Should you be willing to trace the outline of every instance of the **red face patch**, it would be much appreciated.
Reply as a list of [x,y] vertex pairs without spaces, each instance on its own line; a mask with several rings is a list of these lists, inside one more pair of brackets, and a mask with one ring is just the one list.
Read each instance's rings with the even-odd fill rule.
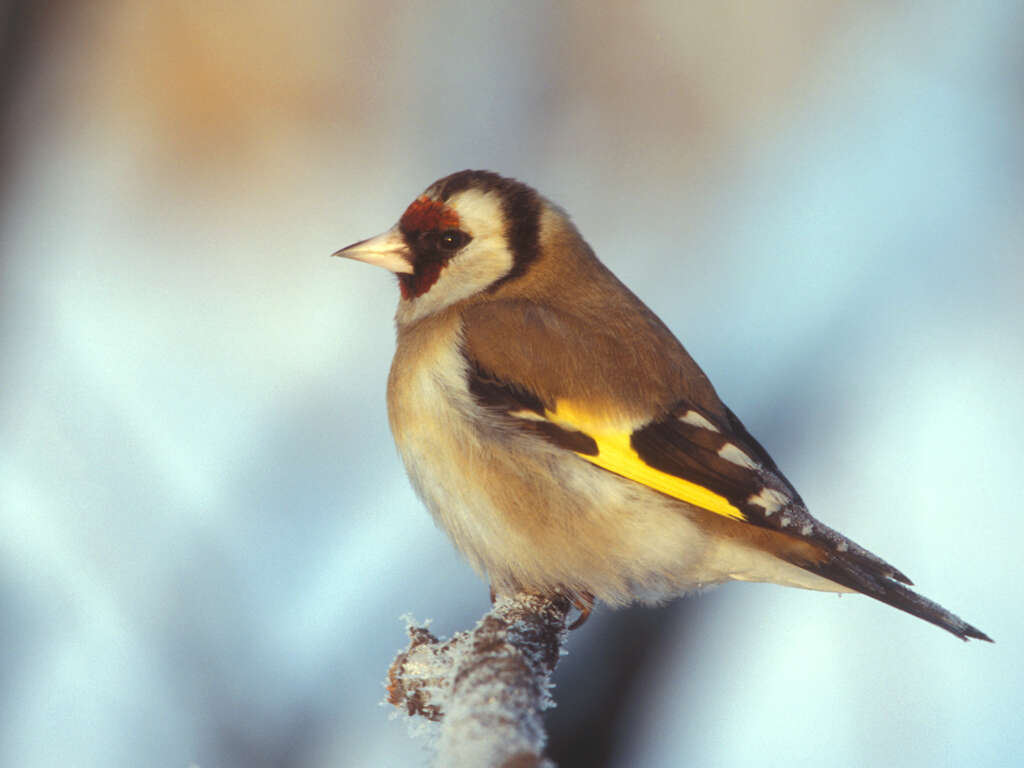
[[398,274],[400,289],[403,299],[410,300],[426,293],[439,278],[444,265],[441,261],[427,262],[418,268],[414,274]]
[[451,208],[440,201],[432,200],[423,194],[409,206],[401,218],[399,223],[400,229],[404,232],[424,232],[434,230],[458,229],[459,225],[459,215]]

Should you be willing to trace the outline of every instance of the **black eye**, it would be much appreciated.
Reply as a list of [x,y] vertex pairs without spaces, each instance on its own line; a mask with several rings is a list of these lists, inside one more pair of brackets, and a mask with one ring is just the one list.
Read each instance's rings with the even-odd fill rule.
[[468,235],[457,229],[449,229],[444,231],[439,235],[438,242],[440,248],[450,251],[454,251],[463,247],[470,239]]

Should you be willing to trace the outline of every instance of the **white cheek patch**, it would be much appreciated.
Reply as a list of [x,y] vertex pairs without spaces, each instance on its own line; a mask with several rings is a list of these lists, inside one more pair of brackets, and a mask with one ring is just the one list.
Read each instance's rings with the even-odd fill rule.
[[440,311],[447,307],[484,290],[511,270],[513,263],[512,256],[504,246],[503,241],[478,242],[474,240],[444,265],[436,282],[423,294],[400,302],[395,319],[400,323],[412,322]]
[[459,228],[473,238],[444,265],[436,281],[421,295],[400,302],[396,319],[401,324],[412,322],[442,310],[455,303],[482,291],[509,273],[514,265],[514,259],[504,235],[505,219],[500,198],[495,194],[489,194],[471,189],[454,195],[445,203],[459,215]]
[[442,272],[442,279],[447,278],[449,285],[447,290],[456,291],[465,296],[482,290],[508,273],[512,268],[514,261],[511,253],[506,246],[504,238],[493,236],[485,239],[476,238],[453,258]]

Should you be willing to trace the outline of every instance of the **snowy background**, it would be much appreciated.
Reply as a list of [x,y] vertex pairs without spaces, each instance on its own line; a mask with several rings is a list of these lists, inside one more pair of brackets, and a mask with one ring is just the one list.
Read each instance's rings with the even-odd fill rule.
[[600,611],[572,639],[558,676],[551,749],[563,766],[962,766],[1020,765],[1024,760],[1020,485],[1024,459],[1024,10],[1015,2],[861,4],[853,2],[557,4],[448,2],[30,2],[0,4],[0,711],[0,765],[20,766],[320,767],[425,765],[430,754],[379,704],[386,667],[405,641],[401,613],[433,618],[441,634],[470,626],[487,607],[487,587],[461,562],[410,491],[388,433],[383,393],[393,344],[394,280],[382,271],[327,257],[336,248],[388,228],[423,187],[456,169],[487,168],[525,180],[568,210],[599,255],[669,324],[820,517],[906,571],[923,591],[995,637],[996,645],[968,644],[871,600],[736,583],[658,610]]

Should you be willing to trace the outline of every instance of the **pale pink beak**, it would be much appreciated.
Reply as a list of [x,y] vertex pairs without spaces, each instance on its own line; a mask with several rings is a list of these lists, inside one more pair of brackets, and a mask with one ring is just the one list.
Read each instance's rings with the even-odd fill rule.
[[360,241],[339,250],[331,255],[354,259],[384,268],[394,273],[412,274],[414,270],[412,263],[412,254],[399,229],[395,227],[375,237]]

